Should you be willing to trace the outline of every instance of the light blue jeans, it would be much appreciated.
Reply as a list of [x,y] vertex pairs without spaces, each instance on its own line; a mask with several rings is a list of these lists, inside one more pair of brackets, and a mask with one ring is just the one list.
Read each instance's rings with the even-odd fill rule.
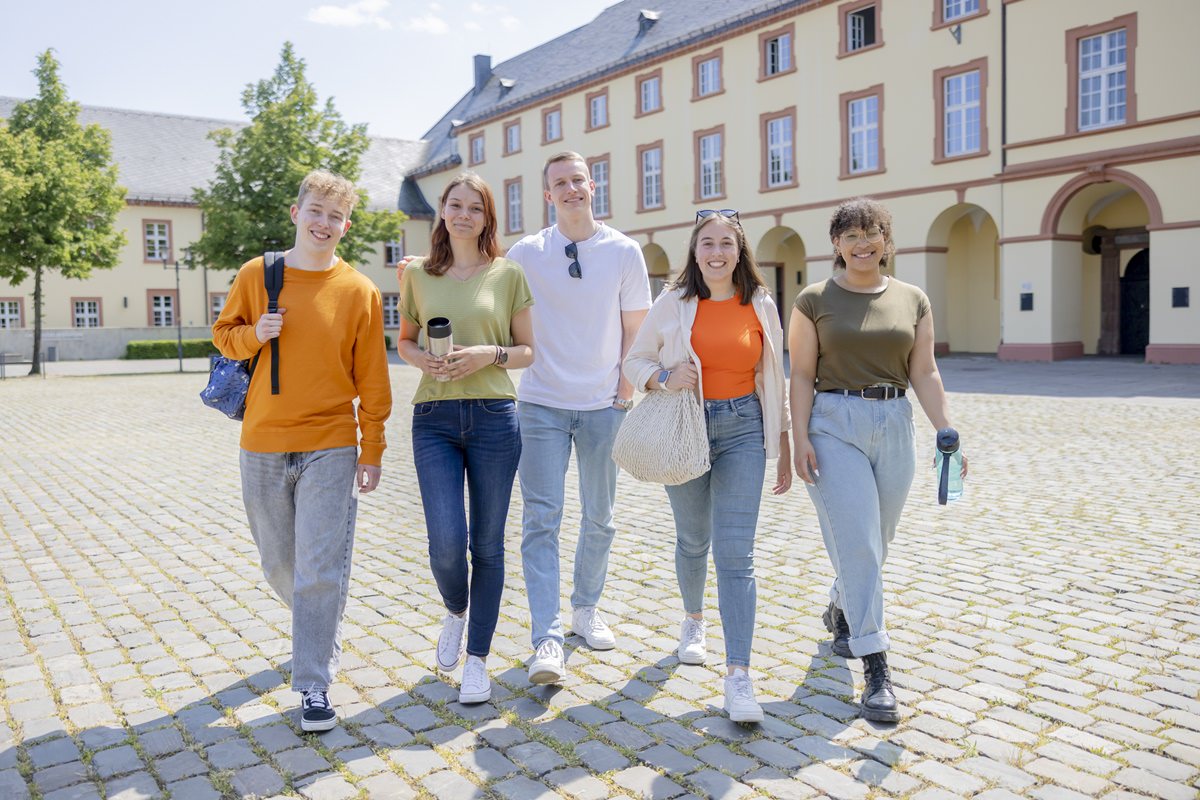
[[298,691],[327,690],[336,675],[341,653],[341,623],[347,597],[357,508],[356,478],[358,454],[354,446],[305,452],[265,453],[241,450],[240,461],[243,498],[251,530],[267,582],[292,611],[292,688]]
[[749,667],[756,612],[756,580],[754,574],[754,542],[765,472],[765,456],[762,411],[758,397],[754,394],[728,400],[705,400],[704,405],[709,437],[711,469],[706,473],[681,485],[665,487],[671,503],[676,527],[676,570],[685,613],[692,614],[702,611],[710,543],[717,575],[718,605],[725,640],[727,665]]
[[547,637],[562,642],[565,634],[560,617],[560,570],[559,537],[565,494],[565,480],[571,452],[575,447],[582,515],[575,557],[571,606],[577,608],[597,605],[605,583],[610,548],[615,532],[612,520],[618,468],[611,458],[613,442],[625,412],[612,408],[587,411],[560,409],[522,401],[518,405],[522,448],[518,471],[523,500],[523,533],[521,549],[531,623],[531,636],[534,647]]
[[808,433],[815,451],[820,477],[806,487],[813,502],[836,577],[830,592],[831,600],[842,609],[850,628],[850,651],[857,657],[888,650],[890,643],[884,620],[882,569],[915,473],[913,410],[908,397],[886,400],[873,400],[830,393],[816,393]]

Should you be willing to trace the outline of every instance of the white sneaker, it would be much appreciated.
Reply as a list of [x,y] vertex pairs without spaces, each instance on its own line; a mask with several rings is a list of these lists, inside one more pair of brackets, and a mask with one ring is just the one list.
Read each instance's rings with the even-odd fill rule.
[[448,612],[442,622],[443,627],[438,639],[436,653],[436,664],[438,669],[445,672],[453,671],[458,665],[464,653],[467,618],[467,612],[464,611],[461,617]]
[[706,622],[703,618],[697,619],[685,614],[681,627],[680,641],[677,651],[679,661],[684,664],[695,665],[703,665],[706,660]]
[[564,677],[564,658],[561,645],[554,639],[546,638],[538,645],[534,657],[529,666],[528,679],[531,684],[558,684]]
[[484,660],[477,656],[467,655],[463,669],[458,702],[463,705],[482,703],[490,699],[491,695],[491,685]]
[[733,674],[726,677],[724,682],[725,690],[725,698],[724,707],[728,714],[731,721],[740,723],[753,722],[762,722],[764,715],[761,707],[757,702],[754,695],[751,679],[744,668],[735,668]]
[[615,636],[598,611],[595,606],[573,608],[571,630],[584,638],[589,647],[596,650],[607,650],[615,648]]

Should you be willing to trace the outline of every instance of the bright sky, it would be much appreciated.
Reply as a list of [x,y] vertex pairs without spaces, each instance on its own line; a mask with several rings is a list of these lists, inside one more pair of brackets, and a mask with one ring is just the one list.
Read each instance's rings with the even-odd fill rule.
[[3,0],[3,33],[0,49],[0,95],[28,98],[38,89],[32,72],[39,52],[53,47],[71,99],[84,104],[233,120],[244,119],[240,98],[244,85],[272,75],[284,40],[294,44],[322,101],[331,96],[346,122],[368,124],[369,134],[417,140],[473,83],[473,54],[490,54],[495,64],[593,20],[612,0],[437,2],[398,0],[44,0],[29,2]]

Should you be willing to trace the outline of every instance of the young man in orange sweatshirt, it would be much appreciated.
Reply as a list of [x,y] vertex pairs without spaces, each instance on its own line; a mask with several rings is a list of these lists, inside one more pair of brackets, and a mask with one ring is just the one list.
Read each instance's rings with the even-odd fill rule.
[[[306,731],[326,731],[337,725],[337,714],[327,695],[340,661],[340,627],[347,597],[358,494],[374,491],[380,479],[385,423],[392,407],[380,292],[376,286],[335,254],[335,248],[350,227],[350,215],[358,198],[353,183],[321,169],[305,177],[290,213],[297,230],[294,247],[285,253],[285,275],[276,313],[269,313],[262,257],[252,259],[238,271],[222,313],[213,326],[214,344],[226,358],[247,359],[262,353],[250,384],[242,429],[240,462],[244,504],[267,581],[292,611],[292,688],[302,693],[301,728]],[[279,394],[272,395],[270,340],[278,338]]]

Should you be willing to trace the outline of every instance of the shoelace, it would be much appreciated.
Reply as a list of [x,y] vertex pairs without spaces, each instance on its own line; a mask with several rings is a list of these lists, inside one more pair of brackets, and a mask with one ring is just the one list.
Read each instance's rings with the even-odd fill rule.
[[601,631],[605,628],[603,621],[598,612],[593,612],[587,615],[587,619],[586,623],[588,633],[593,633]]
[[463,676],[461,683],[461,687],[473,690],[481,690],[488,682],[485,666],[472,660],[467,662],[464,667]]
[[305,705],[310,708],[322,710],[329,710],[331,706],[328,700],[327,693],[318,691],[313,691],[305,694]]
[[731,676],[725,680],[730,681],[734,697],[738,700],[753,701],[753,694],[749,677],[744,676]]
[[689,642],[698,642],[705,630],[705,625],[704,621],[695,619],[689,616],[685,618],[685,625],[683,638]]
[[536,655],[539,659],[544,658],[557,657],[557,650],[556,643],[552,640],[548,640],[544,642],[537,648]]

